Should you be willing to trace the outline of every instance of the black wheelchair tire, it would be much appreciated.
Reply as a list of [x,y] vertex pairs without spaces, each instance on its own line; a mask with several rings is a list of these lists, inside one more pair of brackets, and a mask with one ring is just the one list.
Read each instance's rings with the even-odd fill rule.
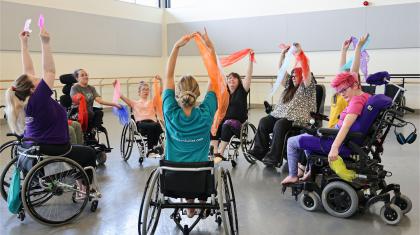
[[[256,128],[253,124],[249,122],[246,122],[242,125],[240,133],[241,147],[242,152],[246,160],[247,161],[251,164],[255,164],[256,160],[255,158],[248,154],[246,153],[253,147],[254,143],[254,139],[256,132]],[[249,130],[249,126],[253,133],[253,137],[250,143],[246,140],[244,141],[245,134],[247,138],[248,136]]]
[[[156,217],[151,231],[146,231],[146,233],[144,233],[143,228],[143,209],[145,208],[149,209],[148,208],[150,205],[150,197],[146,197],[151,195],[155,186],[155,183],[157,183],[159,176],[155,168],[151,173],[146,183],[146,186],[143,194],[139,213],[138,224],[138,233],[139,235],[144,234],[154,234],[158,224],[161,211],[161,210],[160,206],[156,206],[157,211],[156,212]],[[159,187],[157,184],[157,188],[159,191]]]
[[[132,130],[130,128],[131,124],[132,126],[131,121],[130,122],[124,125],[122,132],[120,143],[120,147],[121,157],[122,157],[124,161],[126,161],[130,158],[132,151],[134,142],[134,138]],[[127,142],[127,138],[129,139]]]
[[[13,168],[11,171],[12,166],[16,166],[18,158],[14,158],[6,165],[1,174],[0,182],[1,188],[0,190],[2,198],[7,202],[8,192],[8,191],[10,184],[10,179],[8,182],[6,179],[8,171],[10,174],[9,173],[10,177],[13,172]],[[23,178],[20,180],[23,181]],[[22,176],[22,173],[21,174]]]
[[[32,182],[32,178],[35,174],[39,172],[43,172],[43,168],[48,164],[56,162],[63,162],[77,169],[81,174],[81,179],[85,182],[89,182],[89,178],[83,168],[76,162],[70,159],[62,157],[51,157],[41,161],[31,168],[31,169],[26,176],[23,184],[21,193],[22,203],[25,210],[34,220],[42,224],[52,226],[58,226],[66,224],[74,220],[79,216],[80,216],[87,204],[89,200],[89,196],[85,197],[78,211],[71,216],[65,219],[58,221],[53,221],[45,218],[38,214],[32,207],[28,197],[30,183]],[[86,192],[90,192],[90,188],[89,185],[86,185]]]

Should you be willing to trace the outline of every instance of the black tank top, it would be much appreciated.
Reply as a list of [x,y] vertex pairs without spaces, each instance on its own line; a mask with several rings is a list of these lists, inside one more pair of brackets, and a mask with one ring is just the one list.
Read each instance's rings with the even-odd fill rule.
[[241,122],[242,123],[246,121],[248,117],[247,114],[247,96],[249,92],[246,91],[241,83],[240,83],[237,89],[231,94],[230,93],[229,105],[224,119],[235,119]]

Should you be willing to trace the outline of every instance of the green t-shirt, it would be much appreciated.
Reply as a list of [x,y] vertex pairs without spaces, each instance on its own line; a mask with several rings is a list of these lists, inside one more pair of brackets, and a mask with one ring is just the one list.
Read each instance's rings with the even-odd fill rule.
[[186,116],[182,109],[178,104],[175,98],[175,92],[171,89],[166,89],[163,93],[163,110],[166,133],[166,141],[165,150],[166,160],[177,162],[197,162],[208,161],[208,154],[210,142],[210,132],[213,120],[217,107],[217,100],[214,92],[207,92],[206,96],[201,104],[193,109],[190,116]]

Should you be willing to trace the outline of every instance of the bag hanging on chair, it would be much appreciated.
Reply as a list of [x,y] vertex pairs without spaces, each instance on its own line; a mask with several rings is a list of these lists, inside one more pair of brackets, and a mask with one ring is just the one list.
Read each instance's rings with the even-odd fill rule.
[[21,200],[20,195],[21,191],[20,178],[20,170],[17,168],[15,168],[10,184],[10,186],[8,192],[7,202],[9,211],[14,214],[18,213],[21,207]]

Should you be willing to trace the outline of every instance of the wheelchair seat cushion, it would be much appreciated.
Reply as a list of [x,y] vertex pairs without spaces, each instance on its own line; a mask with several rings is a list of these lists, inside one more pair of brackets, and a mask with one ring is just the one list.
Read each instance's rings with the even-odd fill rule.
[[210,196],[215,193],[214,175],[212,175],[210,170],[198,171],[182,171],[182,168],[198,168],[209,167],[213,168],[213,162],[203,162],[183,163],[173,162],[162,160],[160,162],[160,166],[167,167],[172,167],[180,169],[178,170],[169,170],[163,169],[160,178],[160,188],[162,193],[166,196],[176,198],[197,198],[204,199]]

